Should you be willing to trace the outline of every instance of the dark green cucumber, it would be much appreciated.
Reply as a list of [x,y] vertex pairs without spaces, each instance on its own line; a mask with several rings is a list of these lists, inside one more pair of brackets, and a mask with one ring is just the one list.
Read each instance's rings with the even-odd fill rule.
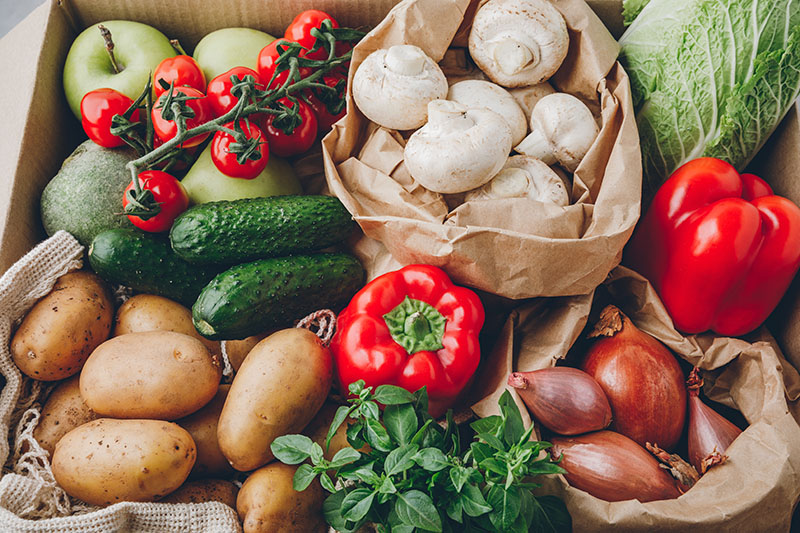
[[326,308],[337,310],[343,307],[364,283],[365,272],[358,260],[348,254],[332,253],[321,253],[259,260],[235,266],[217,276],[205,287],[192,308],[193,320],[196,329],[204,336],[211,339],[239,339],[277,327],[290,326],[296,321],[316,310]]
[[198,264],[235,264],[265,258],[317,251],[342,241],[348,237],[354,228],[354,222],[350,214],[337,198],[326,196],[279,196],[204,203],[190,208],[176,219],[170,232],[170,238],[174,251],[186,261]]
[[190,307],[205,286],[221,269],[202,267],[185,262],[174,253],[166,236],[146,233],[137,230],[113,229],[99,233],[92,241],[88,254],[90,264],[97,274],[107,281],[130,287],[137,291],[167,297]]

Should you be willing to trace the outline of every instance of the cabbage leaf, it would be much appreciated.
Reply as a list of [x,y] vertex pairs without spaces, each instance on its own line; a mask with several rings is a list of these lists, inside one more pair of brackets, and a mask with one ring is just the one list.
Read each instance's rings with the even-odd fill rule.
[[650,0],[620,40],[622,47],[620,59],[630,77],[642,149],[645,198],[651,197],[663,181],[682,163],[701,156],[717,157],[728,161],[740,170],[750,161],[777,126],[800,92],[800,0]]

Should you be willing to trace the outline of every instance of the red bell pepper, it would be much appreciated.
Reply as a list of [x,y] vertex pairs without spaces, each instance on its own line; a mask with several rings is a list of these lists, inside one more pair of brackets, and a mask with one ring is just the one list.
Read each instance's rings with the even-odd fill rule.
[[484,309],[478,296],[467,288],[455,286],[443,270],[433,266],[411,265],[378,277],[359,291],[338,318],[337,332],[330,345],[335,359],[340,390],[345,391],[350,383],[363,378],[367,386],[396,385],[413,392],[426,385],[429,398],[429,412],[437,418],[452,406],[477,369],[480,358],[479,333],[484,321]]
[[700,158],[684,164],[661,187],[635,233],[626,254],[626,263],[651,281],[678,329],[689,334],[711,330],[724,335],[741,335],[756,329],[770,314],[786,291],[800,264],[800,209],[788,199],[774,195],[769,185],[755,175],[738,173],[729,163],[713,158]]

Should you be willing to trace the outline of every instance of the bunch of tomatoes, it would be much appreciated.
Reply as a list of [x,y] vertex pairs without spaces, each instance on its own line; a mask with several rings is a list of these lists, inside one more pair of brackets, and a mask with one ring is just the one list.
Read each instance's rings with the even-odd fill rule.
[[[152,74],[156,100],[150,116],[154,135],[149,151],[177,136],[178,128],[172,108],[174,103],[183,106],[186,130],[202,125],[231,111],[239,100],[235,86],[243,80],[249,79],[260,91],[278,88],[286,83],[290,71],[276,72],[278,59],[290,43],[297,43],[303,47],[299,57],[324,61],[329,53],[324,47],[313,50],[317,38],[311,33],[328,19],[332,28],[340,27],[334,18],[318,9],[301,12],[286,29],[283,39],[278,39],[261,50],[257,63],[257,71],[246,67],[235,67],[207,82],[201,68],[191,56],[182,54],[163,60]],[[266,168],[270,153],[280,157],[289,157],[306,152],[321,133],[325,133],[345,114],[346,63],[326,73],[320,80],[333,91],[309,88],[290,98],[277,99],[279,106],[291,109],[292,113],[258,113],[224,124],[211,141],[211,158],[218,170],[231,178],[254,179]],[[163,170],[149,169],[139,173],[140,188],[147,193],[149,202],[157,206],[156,214],[146,205],[138,205],[133,181],[126,190],[123,200],[124,211],[134,225],[147,232],[161,232],[169,230],[175,218],[188,208],[189,198],[179,180]],[[115,115],[123,116],[128,124],[140,123],[139,103],[112,88],[88,92],[81,101],[82,127],[92,141],[109,149],[126,144],[124,139],[113,132]],[[193,151],[212,134],[208,132],[188,139],[179,144],[182,150]],[[345,42],[336,42],[336,54],[345,53],[351,45]],[[312,68],[300,67],[300,80],[311,74]]]

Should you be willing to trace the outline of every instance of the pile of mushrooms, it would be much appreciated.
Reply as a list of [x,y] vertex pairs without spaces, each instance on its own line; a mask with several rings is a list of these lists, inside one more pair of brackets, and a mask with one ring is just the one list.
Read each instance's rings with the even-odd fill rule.
[[406,44],[375,51],[364,60],[354,75],[353,96],[358,109],[370,120],[386,128],[405,131],[415,130],[408,139],[404,153],[405,164],[413,179],[429,190],[447,195],[461,194],[466,201],[526,198],[562,206],[570,203],[567,185],[552,165],[574,173],[600,132],[594,116],[583,102],[571,95],[554,91],[547,81],[561,66],[569,47],[569,36],[564,18],[549,0],[489,0],[476,12],[469,38],[469,52],[475,63],[491,81],[465,80],[449,85],[437,63],[416,46]]

